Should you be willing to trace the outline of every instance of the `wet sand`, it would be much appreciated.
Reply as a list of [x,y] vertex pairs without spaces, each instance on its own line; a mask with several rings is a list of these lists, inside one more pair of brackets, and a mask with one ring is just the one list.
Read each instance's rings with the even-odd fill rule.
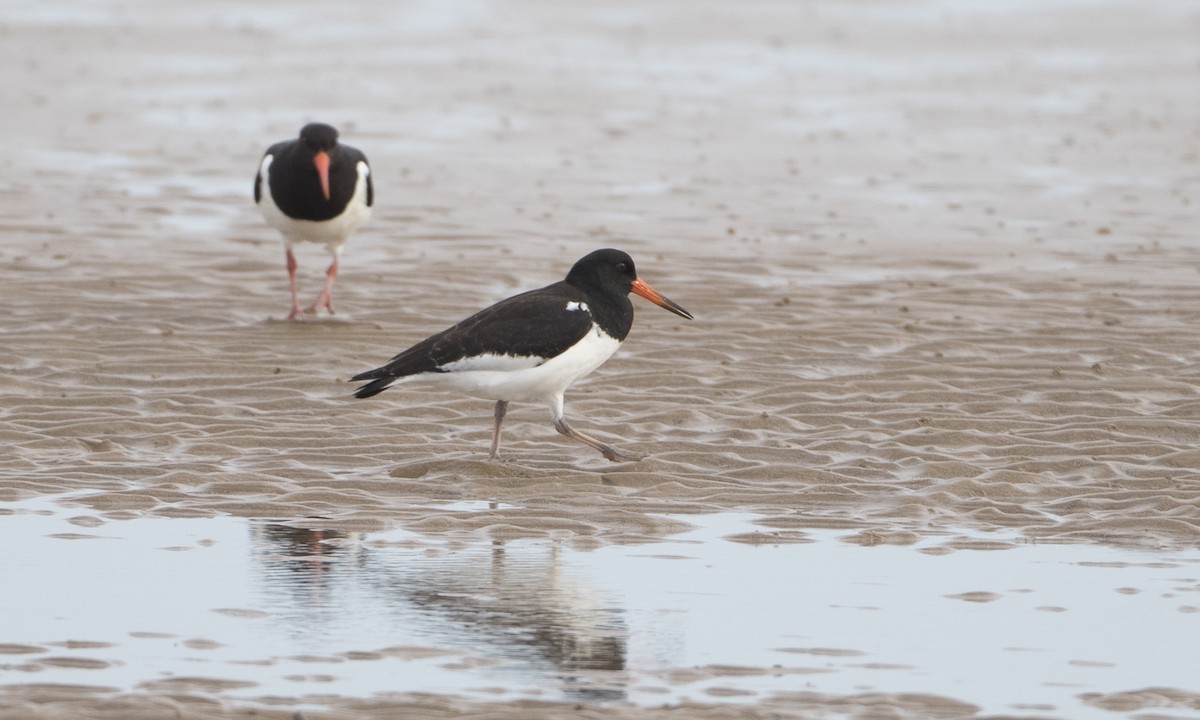
[[[560,538],[576,547],[647,541],[681,530],[656,513],[758,512],[778,531],[847,528],[866,544],[905,543],[944,528],[1005,529],[1029,540],[1193,549],[1200,541],[1200,292],[1195,248],[1200,186],[1200,14],[1189,3],[637,3],[594,7],[541,3],[378,6],[360,2],[333,16],[323,2],[251,5],[214,0],[184,5],[119,0],[3,10],[0,35],[16,61],[5,63],[0,264],[6,281],[0,328],[0,501],[89,489],[89,507],[109,520],[141,515],[319,519],[327,529],[364,532],[399,527],[437,536]],[[496,299],[560,279],[576,258],[605,245],[630,251],[643,278],[696,314],[691,324],[637,299],[636,326],[619,354],[566,395],[572,424],[648,459],[616,464],[555,434],[543,407],[510,407],[501,462],[487,462],[491,404],[411,385],[362,402],[346,379]],[[249,199],[260,152],[313,118],[332,123],[371,159],[378,193],[374,217],[346,248],[332,318],[289,324],[282,248]],[[83,688],[29,685],[0,692],[0,718],[106,717],[290,717],[202,693],[155,692],[112,699]],[[972,706],[947,696],[827,696],[818,692],[683,712],[690,717],[854,716],[970,717]],[[444,696],[340,700],[308,717],[557,717],[567,710],[551,703],[475,703]],[[315,296],[328,258],[313,246],[300,251],[302,297]],[[430,501],[501,500],[512,508],[466,514],[430,510]],[[657,718],[672,711],[597,704],[587,716]],[[1195,688],[1160,691],[1182,697],[1159,707],[1197,708]],[[1131,687],[1114,709],[1152,690]]]

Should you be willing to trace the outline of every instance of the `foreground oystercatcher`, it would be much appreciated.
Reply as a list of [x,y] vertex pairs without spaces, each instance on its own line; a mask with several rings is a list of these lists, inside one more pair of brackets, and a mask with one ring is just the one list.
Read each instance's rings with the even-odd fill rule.
[[638,278],[632,258],[620,250],[602,248],[578,260],[563,281],[505,299],[396,355],[387,365],[352,377],[352,381],[372,381],[356,390],[356,398],[368,398],[396,383],[418,378],[432,380],[477,397],[496,401],[494,427],[489,458],[497,457],[502,422],[510,401],[541,401],[549,404],[556,431],[595,448],[611,461],[639,459],[571,428],[563,417],[564,391],[577,380],[593,371],[614,354],[631,329],[634,310],[628,295],[631,291],[688,320],[694,316]]
[[369,217],[373,203],[373,188],[368,160],[360,150],[338,143],[338,130],[326,124],[312,123],[301,128],[299,139],[275,143],[264,153],[255,181],[254,193],[255,201],[267,222],[283,234],[291,295],[291,311],[287,319],[298,319],[302,313],[297,297],[296,282],[297,263],[293,250],[295,242],[307,241],[324,244],[332,256],[323,290],[305,312],[316,313],[323,307],[333,314],[332,289],[338,270],[340,254],[349,236]]

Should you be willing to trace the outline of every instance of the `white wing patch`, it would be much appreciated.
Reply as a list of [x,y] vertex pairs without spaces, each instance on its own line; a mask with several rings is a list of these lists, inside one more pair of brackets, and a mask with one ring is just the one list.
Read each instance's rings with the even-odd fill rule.
[[439,370],[443,372],[498,371],[512,371],[536,367],[545,362],[544,358],[533,356],[518,356],[493,354],[489,353],[482,355],[464,358],[439,366]]
[[574,311],[591,312],[587,304],[583,302],[569,301],[566,305],[566,311]]

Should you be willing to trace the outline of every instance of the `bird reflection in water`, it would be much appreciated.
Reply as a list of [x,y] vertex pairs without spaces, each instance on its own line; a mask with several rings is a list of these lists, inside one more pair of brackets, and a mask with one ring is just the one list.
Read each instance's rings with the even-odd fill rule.
[[275,523],[252,524],[252,546],[274,617],[289,625],[291,634],[304,637],[327,653],[347,642],[360,643],[365,635],[382,647],[413,644],[469,653],[500,662],[489,672],[557,678],[566,697],[593,700],[624,699],[626,686],[627,627],[621,609],[564,569],[560,546],[531,541],[461,544],[432,542],[427,539],[396,543],[338,530],[316,530]]
[[597,594],[563,572],[560,548],[540,546],[535,554],[529,544],[518,544],[519,552],[510,552],[503,542],[493,541],[490,554],[455,552],[382,577],[388,593],[409,600],[427,613],[441,643],[475,650],[536,672],[551,672],[563,681],[565,694],[592,700],[625,698],[627,633],[622,609],[598,600]]
[[344,610],[335,592],[358,574],[361,563],[360,534],[326,529],[311,529],[276,523],[251,522],[250,526],[252,558],[265,588],[271,613],[288,625],[294,635],[307,635],[316,640],[327,640],[338,619],[338,614]]

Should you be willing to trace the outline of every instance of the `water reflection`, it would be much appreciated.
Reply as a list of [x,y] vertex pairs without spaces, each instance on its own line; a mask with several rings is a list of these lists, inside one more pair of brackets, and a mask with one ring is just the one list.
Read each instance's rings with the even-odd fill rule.
[[626,699],[628,630],[622,608],[565,568],[562,549],[556,545],[537,547],[535,552],[509,553],[504,542],[453,548],[417,543],[399,549],[396,542],[365,541],[359,534],[325,529],[311,529],[276,523],[250,524],[252,562],[275,618],[295,634],[301,634],[316,647],[324,637],[336,636],[349,608],[373,607],[382,637],[412,634],[434,647],[461,650],[500,662],[496,675],[537,674],[559,679],[564,695],[580,699],[599,700]]
[[972,536],[930,536],[913,545],[861,545],[835,530],[807,530],[814,542],[774,545],[725,541],[755,528],[753,515],[692,516],[696,529],[649,545],[600,547],[582,552],[541,538],[499,543],[429,537],[400,530],[366,535],[309,527],[318,520],[250,523],[237,517],[104,519],[42,499],[0,505],[0,543],[20,551],[0,554],[0,647],[17,654],[0,665],[0,685],[85,684],[135,692],[173,687],[240,698],[337,696],[367,698],[383,693],[427,693],[513,699],[614,699],[641,705],[696,701],[740,702],[812,689],[832,698],[870,693],[946,694],[1000,715],[1035,706],[1081,718],[1081,697],[1147,687],[1192,688],[1200,589],[1200,551],[1136,551],[1087,545],[1004,543],[1004,550],[970,551]]
[[324,640],[321,629],[336,621],[341,609],[335,596],[336,584],[355,576],[360,565],[362,548],[355,533],[321,529],[316,530],[269,522],[249,522],[251,569],[261,578],[268,603],[278,618],[295,634],[304,633]]

